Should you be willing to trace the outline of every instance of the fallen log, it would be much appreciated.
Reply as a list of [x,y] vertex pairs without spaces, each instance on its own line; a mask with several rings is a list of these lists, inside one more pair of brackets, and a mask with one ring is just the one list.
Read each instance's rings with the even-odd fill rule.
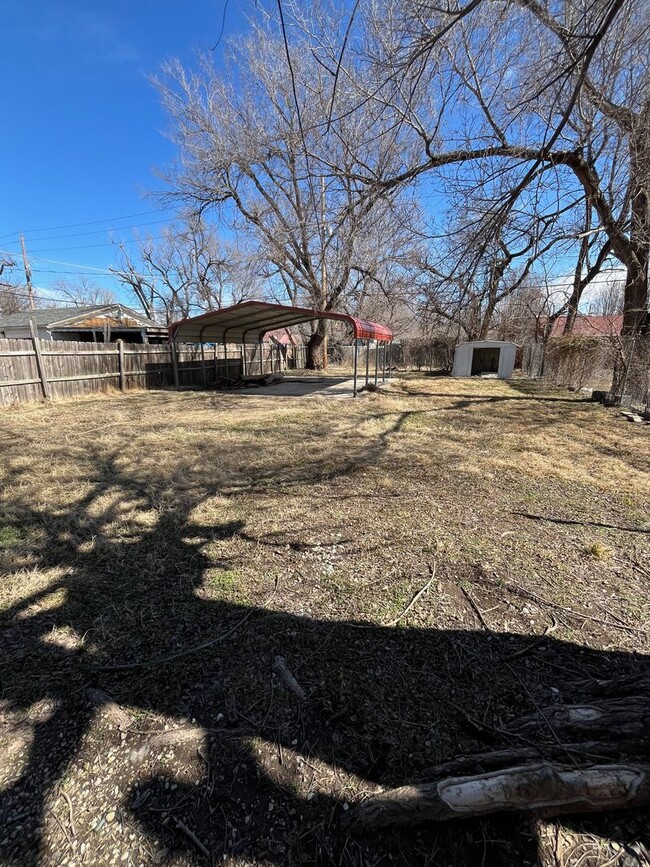
[[617,697],[650,695],[650,675],[643,674],[611,679],[593,679],[575,682],[569,685],[572,691],[587,697]]
[[543,707],[530,714],[521,717],[508,725],[508,731],[529,736],[547,733],[552,735],[555,741],[564,740],[568,737],[605,737],[615,743],[621,738],[643,738],[650,729],[650,697],[632,696],[626,698],[607,699],[602,701],[568,705],[556,705]]
[[528,746],[498,749],[469,755],[462,755],[435,766],[425,769],[419,776],[418,784],[425,782],[438,781],[446,777],[486,773],[490,771],[531,763],[539,763],[548,760],[562,762],[579,759],[583,761],[619,760],[630,757],[636,758],[650,756],[650,734],[644,738],[613,741],[589,741],[561,744],[548,744],[541,746]]
[[635,807],[650,803],[650,765],[618,764],[577,767],[544,762],[470,776],[451,777],[435,782],[401,787],[368,797],[355,810],[354,819],[366,828],[399,825],[412,825],[424,822],[474,818],[505,812],[519,813],[547,817],[569,813],[590,813]]

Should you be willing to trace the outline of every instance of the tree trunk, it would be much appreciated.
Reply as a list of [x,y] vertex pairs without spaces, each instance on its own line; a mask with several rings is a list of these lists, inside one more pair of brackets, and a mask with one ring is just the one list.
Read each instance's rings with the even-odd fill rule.
[[452,777],[435,782],[403,787],[369,797],[358,806],[356,818],[364,827],[377,827],[387,825],[409,825],[429,821],[446,821],[452,819],[465,819],[505,812],[525,813],[540,816],[552,816],[567,813],[593,813],[642,805],[650,802],[650,766],[633,764],[603,765],[580,767],[543,762],[466,777]]
[[645,672],[639,675],[608,680],[591,680],[574,683],[572,695],[590,697],[590,701],[578,704],[537,707],[535,711],[512,721],[506,729],[492,729],[490,735],[512,743],[513,735],[527,746],[511,746],[473,755],[465,755],[426,770],[418,783],[374,794],[361,802],[353,815],[362,826],[409,825],[425,822],[477,817],[506,812],[548,817],[568,813],[588,813],[627,808],[650,803],[650,721],[650,697],[646,693],[650,680]]
[[648,326],[648,287],[647,283],[648,265],[648,249],[639,249],[635,257],[628,263],[625,290],[623,329],[623,334],[633,334],[646,333]]
[[318,320],[317,325],[308,342],[306,350],[306,368],[310,370],[321,370],[327,368],[326,345],[326,324],[325,320]]
[[650,236],[650,191],[648,187],[650,180],[650,143],[647,126],[650,121],[650,100],[635,119],[634,127],[631,131],[630,138],[631,215],[630,239],[631,254],[627,262],[627,276],[625,290],[623,334],[645,333],[648,326],[648,267]]

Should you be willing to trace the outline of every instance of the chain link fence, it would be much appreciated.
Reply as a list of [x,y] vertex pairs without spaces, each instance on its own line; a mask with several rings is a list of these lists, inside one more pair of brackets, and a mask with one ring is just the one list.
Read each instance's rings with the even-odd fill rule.
[[647,410],[650,403],[650,336],[633,335],[627,336],[595,337],[571,335],[552,339],[545,343],[529,344],[522,349],[522,374],[532,378],[540,378],[559,386],[577,390],[584,388],[605,392],[609,402],[633,406]]

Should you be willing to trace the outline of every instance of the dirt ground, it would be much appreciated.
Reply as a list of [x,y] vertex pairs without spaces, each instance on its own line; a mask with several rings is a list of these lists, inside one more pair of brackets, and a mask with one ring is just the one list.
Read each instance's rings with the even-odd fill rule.
[[[557,821],[501,820],[460,822],[405,832],[364,833],[354,824],[354,803],[379,788],[414,781],[429,766],[463,752],[485,749],[476,731],[496,733],[512,717],[567,696],[575,680],[645,671],[650,647],[650,427],[628,423],[617,411],[523,381],[499,382],[411,376],[394,380],[384,392],[353,400],[265,398],[233,394],[153,392],[106,396],[5,411],[0,418],[0,756],[0,863],[15,865],[471,865],[636,865],[650,863],[650,811]],[[306,695],[302,702],[273,668],[280,655]]]

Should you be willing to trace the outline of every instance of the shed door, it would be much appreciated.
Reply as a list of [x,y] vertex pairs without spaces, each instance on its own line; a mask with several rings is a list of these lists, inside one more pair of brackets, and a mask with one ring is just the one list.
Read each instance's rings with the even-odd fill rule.
[[478,375],[482,373],[498,373],[500,354],[500,347],[491,347],[489,348],[474,348],[472,358],[471,376]]

